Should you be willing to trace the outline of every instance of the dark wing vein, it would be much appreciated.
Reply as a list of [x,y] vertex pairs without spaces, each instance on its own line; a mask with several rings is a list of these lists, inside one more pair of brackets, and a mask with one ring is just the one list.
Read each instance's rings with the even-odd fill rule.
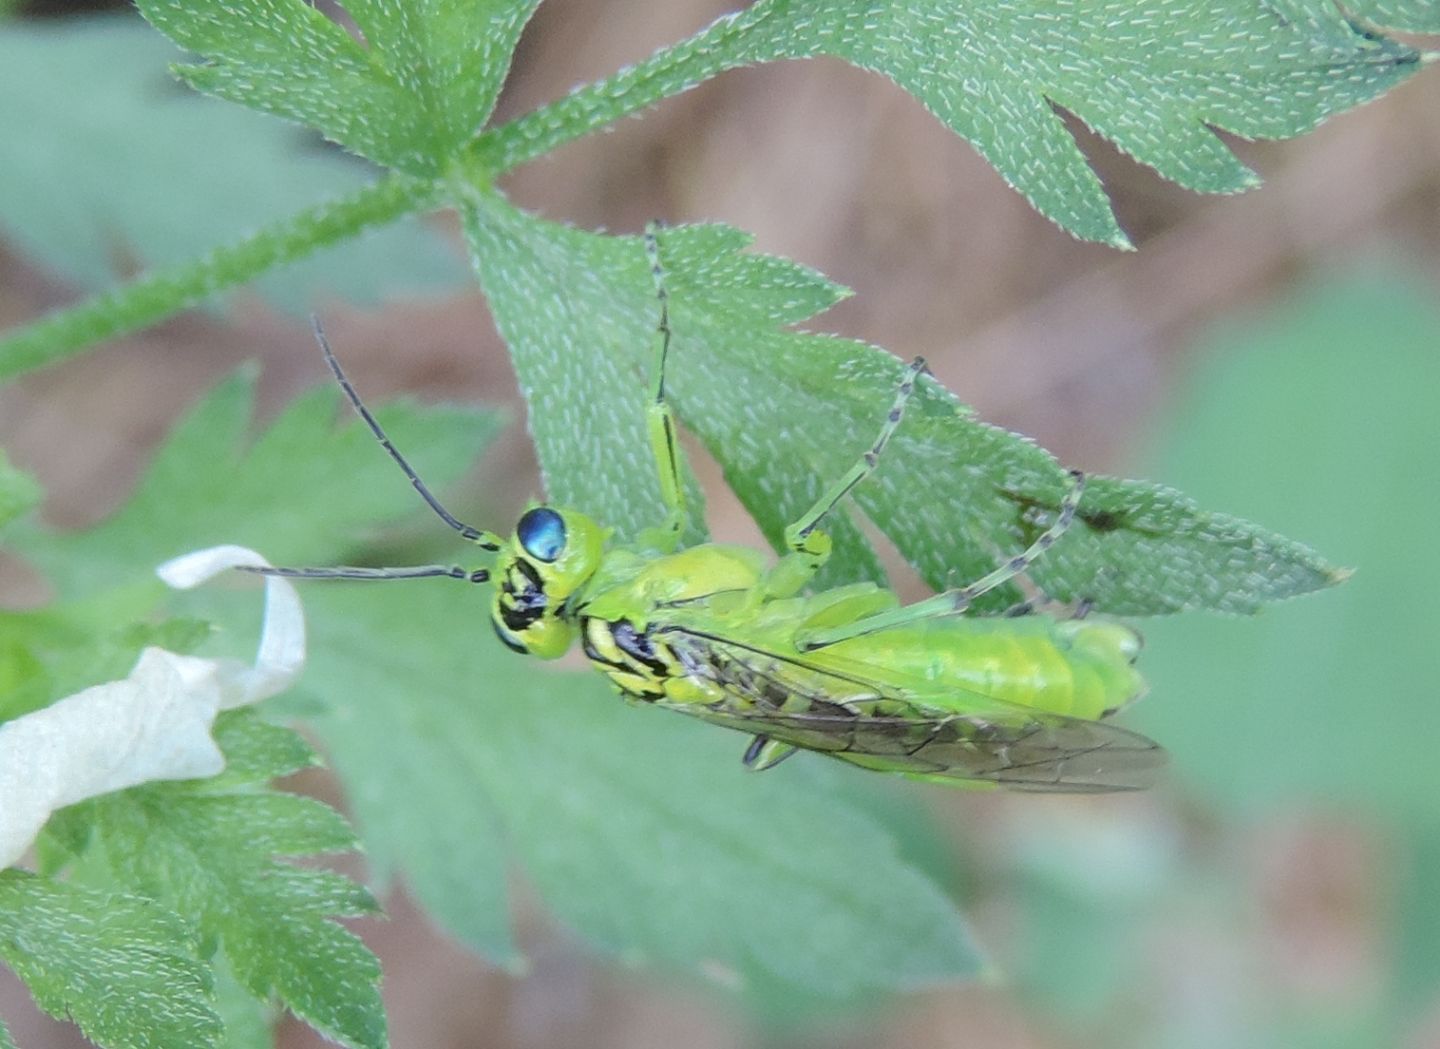
[[[715,681],[730,698],[713,706],[674,705],[678,709],[724,726],[769,737],[867,767],[927,776],[992,783],[1021,791],[1089,793],[1139,789],[1149,786],[1165,760],[1164,750],[1148,738],[1104,721],[1086,720],[1018,705],[942,684],[885,681],[884,669],[844,671],[818,665],[797,654],[783,653],[706,632],[672,625],[661,629],[689,671]],[[974,695],[974,713],[957,712],[957,700]],[[926,702],[927,696],[945,698],[944,703]]]

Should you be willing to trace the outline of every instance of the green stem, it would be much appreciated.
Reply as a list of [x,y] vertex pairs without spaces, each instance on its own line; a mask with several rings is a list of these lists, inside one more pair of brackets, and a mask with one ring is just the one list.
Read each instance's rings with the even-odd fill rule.
[[471,147],[473,157],[495,176],[547,153],[565,143],[580,138],[672,95],[679,94],[728,69],[772,59],[755,34],[756,27],[776,13],[777,3],[762,0],[749,8],[720,18],[700,33],[610,77],[578,89],[560,99],[482,134]]
[[[51,314],[0,339],[0,382],[63,359],[97,342],[132,332],[328,245],[442,202],[447,191],[443,184],[393,174],[349,197],[315,206],[201,258],[145,275],[130,283]],[[731,68],[767,60],[770,49],[757,38],[756,30],[785,0],[761,0],[748,9],[719,19],[700,33],[635,65],[481,135],[451,170],[467,173],[462,182],[488,182],[491,177],[535,158]]]
[[89,345],[143,328],[224,290],[245,283],[277,265],[292,261],[323,247],[430,206],[438,193],[432,182],[392,174],[347,197],[325,202],[265,227],[243,240],[215,249],[200,259],[149,273],[132,282],[68,308],[58,310],[0,340],[0,381],[66,358]]

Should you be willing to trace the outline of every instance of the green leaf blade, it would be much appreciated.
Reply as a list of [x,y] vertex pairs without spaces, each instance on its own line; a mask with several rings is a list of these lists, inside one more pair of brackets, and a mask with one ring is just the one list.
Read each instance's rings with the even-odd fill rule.
[[216,954],[213,958],[215,973],[216,1008],[224,1024],[225,1049],[274,1049],[275,1039],[274,1025],[276,1012],[269,1003],[257,999],[239,982],[224,957]]
[[[529,872],[562,919],[588,939],[641,963],[700,968],[706,975],[744,990],[774,979],[838,1000],[881,990],[911,990],[976,976],[982,963],[966,924],[936,885],[902,860],[885,830],[800,771],[771,778],[750,776],[738,764],[743,742],[660,712],[616,709],[614,696],[598,682],[586,682],[548,711],[539,696],[517,709],[508,752],[529,754],[528,774],[505,779],[512,836]],[[607,871],[605,879],[587,878],[586,869]]]
[[293,1014],[330,1039],[353,1049],[384,1049],[388,1044],[385,1013],[378,991],[380,963],[359,937],[333,922],[332,918],[366,916],[378,910],[370,896],[346,878],[326,872],[277,867],[266,875],[266,897],[245,900],[256,920],[228,924],[224,932],[225,949],[238,977],[254,996],[263,1000],[275,994]]
[[[837,297],[808,271],[737,251],[745,239],[716,226],[669,229],[662,238],[674,336],[668,381],[682,418],[724,467],[727,479],[778,550],[784,529],[857,460],[884,419],[903,371],[902,363],[875,347],[776,328]],[[539,222],[493,199],[473,212],[466,227],[502,332],[517,348],[517,367],[532,404],[532,427],[554,497],[632,534],[660,519],[660,508],[634,495],[655,490],[642,412],[656,308],[637,239],[609,238]],[[1202,511],[1186,498],[1159,485],[1097,477],[1086,491],[1076,525],[1029,573],[1043,592],[1061,601],[1089,600],[1098,609],[1124,615],[1154,615],[1195,608],[1248,613],[1266,602],[1330,586],[1344,577],[1310,550],[1245,521]],[[1054,458],[1022,437],[985,425],[938,384],[925,379],[875,473],[854,492],[854,500],[935,589],[968,584],[1029,545],[1053,519],[1069,482]],[[884,577],[844,507],[827,521],[838,549],[820,584]],[[526,308],[537,289],[564,299],[565,319]],[[1007,585],[988,597],[980,607],[997,611],[1021,599],[1019,588]],[[587,469],[596,448],[606,449],[603,470]]]
[[174,915],[148,901],[129,896],[96,892],[11,870],[0,872],[0,958],[26,983],[39,1006],[55,1017],[73,1019],[93,1042],[108,1049],[201,1049],[220,1045],[221,1026],[213,1007],[209,968],[197,958],[193,931]]
[[[644,425],[645,378],[641,363],[653,345],[653,324],[658,315],[648,274],[639,256],[621,257],[631,279],[621,288],[609,277],[619,259],[603,240],[549,226],[554,237],[534,237],[526,221],[510,221],[513,213],[492,207],[463,213],[474,261],[500,331],[506,338],[530,412],[528,421],[553,503],[588,511],[625,541],[662,519],[659,482]],[[703,501],[692,477],[686,476],[686,489],[692,511],[692,540],[703,525]],[[593,304],[619,293],[618,303],[597,312]],[[597,471],[588,467],[602,451],[607,469]],[[652,319],[649,329],[634,320],[648,314]]]
[[[1254,186],[1258,180],[1213,136],[1212,127],[1247,137],[1284,138],[1304,133],[1328,117],[1374,98],[1420,70],[1420,53],[1302,0],[1282,4],[1250,0],[1144,0],[1138,3],[1034,0],[979,6],[962,0],[854,3],[844,0],[762,0],[653,58],[491,132],[476,147],[483,160],[502,170],[730,68],[788,58],[837,57],[892,79],[974,147],[1041,212],[1078,237],[1126,247],[1103,187],[1053,107],[1062,106],[1117,146],[1164,177],[1201,192],[1231,193]],[[1428,25],[1434,17],[1422,0],[1377,6],[1400,22]]]
[[[508,906],[508,855],[502,811],[487,792],[478,788],[472,753],[458,744],[444,711],[457,706],[468,717],[480,716],[468,699],[474,682],[486,679],[486,666],[465,658],[473,650],[471,632],[483,629],[484,606],[478,593],[430,594],[407,587],[403,594],[317,593],[309,594],[314,688],[329,702],[315,720],[362,831],[374,882],[383,890],[399,873],[430,916],[471,949],[515,971],[522,963],[512,935]],[[432,623],[418,649],[415,624]],[[373,639],[392,629],[382,648]],[[417,812],[444,814],[439,818],[417,818]]]
[[[338,813],[318,801],[263,789],[263,783],[295,762],[298,746],[294,734],[263,723],[247,712],[221,718],[218,740],[240,752],[241,761],[211,780],[149,785],[93,802],[87,811],[113,878],[190,916],[207,942],[220,943],[237,979],[261,1003],[277,997],[292,1013],[335,1041],[355,1049],[382,1049],[386,1044],[384,1011],[378,993],[379,963],[356,935],[334,923],[336,918],[369,916],[379,910],[372,896],[358,884],[329,871],[293,867],[274,858],[337,852],[354,848],[354,836]],[[256,765],[254,755],[278,743],[272,758]]]
[[520,34],[540,0],[429,0],[401,4],[391,0],[351,0],[349,7],[369,44],[407,95],[421,100],[435,128],[436,150],[446,157],[475,137],[492,112]]
[[891,77],[986,155],[1005,177],[1056,223],[1084,237],[1112,241],[1119,228],[1095,230],[1094,211],[1108,208],[1098,186],[1080,193],[1088,167],[1077,151],[1034,154],[1032,142],[1050,140],[1039,128],[1060,126],[1048,103],[1062,104],[1102,135],[1170,180],[1203,192],[1233,192],[1256,184],[1252,175],[1215,141],[1205,124],[1250,137],[1289,137],[1309,130],[1326,116],[1368,101],[1416,71],[1418,55],[1408,47],[1353,31],[1343,40],[1315,33],[1252,0],[1198,0],[1117,4],[1032,2],[979,8],[952,0],[939,6],[927,3],[782,5],[787,14],[769,27],[782,54],[830,54]]
[[360,0],[349,5],[364,43],[312,6],[293,0],[205,0],[199,3],[147,0],[140,7],[147,18],[176,42],[208,59],[205,64],[181,66],[177,71],[191,85],[210,94],[313,127],[341,145],[380,164],[421,177],[436,178],[483,125],[493,107],[520,32],[539,0],[431,0],[413,4]]

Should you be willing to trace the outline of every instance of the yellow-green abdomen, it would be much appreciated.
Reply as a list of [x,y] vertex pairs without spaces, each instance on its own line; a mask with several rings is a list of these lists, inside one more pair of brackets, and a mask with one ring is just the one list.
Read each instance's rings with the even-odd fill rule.
[[1126,705],[1144,692],[1144,681],[1132,666],[1141,646],[1137,632],[1121,624],[1099,618],[1059,620],[1039,615],[1013,618],[964,618],[939,619],[837,643],[822,650],[825,659],[850,660],[886,667],[896,673],[942,687],[935,693],[943,701],[945,685],[956,689],[955,708],[972,711],[976,695],[1091,720]]

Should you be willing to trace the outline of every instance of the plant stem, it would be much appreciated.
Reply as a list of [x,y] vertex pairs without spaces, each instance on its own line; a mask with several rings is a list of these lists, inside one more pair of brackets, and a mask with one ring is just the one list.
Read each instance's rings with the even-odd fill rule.
[[495,176],[547,153],[561,145],[595,131],[670,96],[681,93],[726,70],[765,61],[772,56],[755,35],[756,27],[775,13],[777,4],[763,0],[748,9],[721,17],[699,33],[605,79],[574,90],[566,96],[482,134],[471,147],[473,157]]
[[[273,267],[306,256],[317,249],[442,202],[447,191],[444,179],[433,182],[393,173],[354,195],[312,207],[199,259],[160,270],[51,314],[0,339],[0,382],[66,358],[95,343],[139,330],[226,289],[245,283]],[[698,34],[639,63],[479,136],[451,171],[467,171],[467,181],[484,181],[670,96],[680,93],[727,69],[767,60],[770,48],[754,32],[784,1],[763,0],[743,11],[720,18]]]
[[213,294],[241,284],[278,265],[306,256],[315,250],[432,205],[437,190],[431,182],[393,173],[349,196],[318,204],[195,260],[155,271],[103,294],[52,313],[0,339],[0,381],[66,358],[93,343],[132,332],[194,305]]

